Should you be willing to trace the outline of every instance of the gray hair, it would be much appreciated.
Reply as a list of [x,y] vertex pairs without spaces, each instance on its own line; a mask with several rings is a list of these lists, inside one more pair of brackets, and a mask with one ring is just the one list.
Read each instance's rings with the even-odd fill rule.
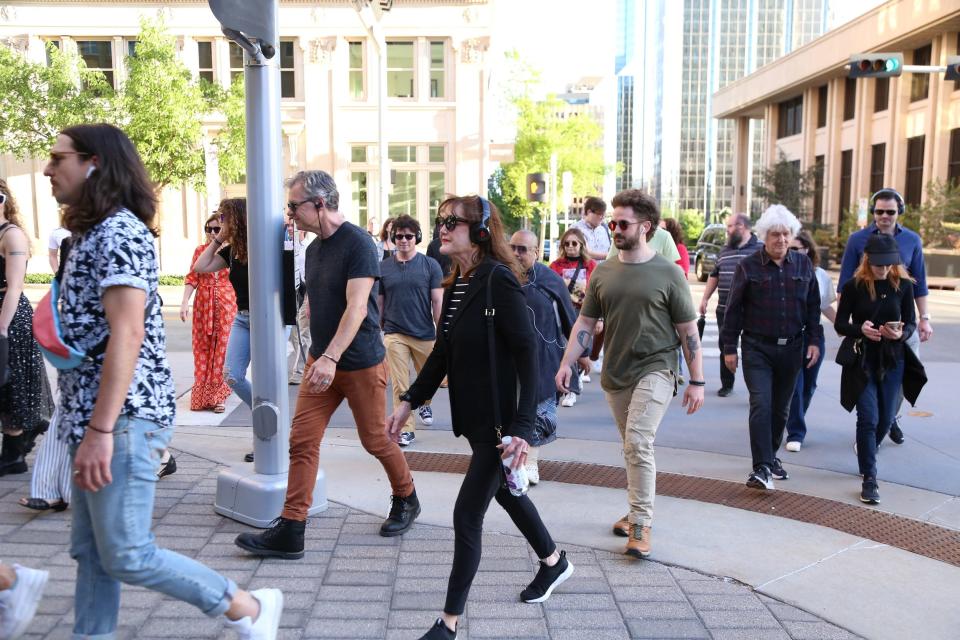
[[285,182],[285,187],[289,189],[298,184],[302,185],[306,197],[310,199],[322,199],[326,208],[332,210],[338,210],[339,204],[339,193],[335,182],[331,175],[321,170],[311,170],[307,171],[300,171]]
[[762,242],[766,242],[766,236],[771,230],[778,229],[784,229],[790,232],[792,236],[796,237],[802,227],[801,223],[791,211],[781,204],[775,204],[766,209],[756,224],[755,233]]

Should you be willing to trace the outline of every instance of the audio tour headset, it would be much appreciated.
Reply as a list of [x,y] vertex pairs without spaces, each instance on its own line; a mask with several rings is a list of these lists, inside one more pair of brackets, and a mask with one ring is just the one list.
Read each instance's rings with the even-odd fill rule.
[[[422,232],[420,229],[416,229],[415,234],[415,244],[419,244],[422,240]],[[395,222],[391,230],[390,239],[396,245],[396,229],[397,227]]]
[[869,204],[869,210],[872,215],[875,209],[877,199],[894,199],[897,203],[898,215],[903,215],[905,208],[905,203],[900,193],[896,190],[892,188],[882,188],[876,192],[870,197]]
[[470,240],[475,244],[482,244],[490,241],[491,233],[488,224],[491,215],[490,204],[486,199],[478,195],[477,197],[482,209],[482,217],[480,221],[471,224],[469,231]]

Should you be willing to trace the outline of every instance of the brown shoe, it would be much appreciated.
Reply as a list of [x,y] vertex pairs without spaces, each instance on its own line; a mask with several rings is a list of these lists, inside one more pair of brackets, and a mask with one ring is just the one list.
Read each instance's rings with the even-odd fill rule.
[[613,525],[612,530],[614,535],[621,537],[629,537],[630,533],[630,524],[628,520],[629,514],[624,516]]
[[630,536],[625,550],[625,554],[637,558],[645,558],[649,556],[651,552],[651,527],[632,524],[630,526]]

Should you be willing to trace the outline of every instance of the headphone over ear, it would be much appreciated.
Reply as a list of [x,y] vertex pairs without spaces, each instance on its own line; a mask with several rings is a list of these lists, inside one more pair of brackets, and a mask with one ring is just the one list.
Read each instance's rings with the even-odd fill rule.
[[869,211],[873,215],[877,199],[894,199],[897,203],[898,211],[898,215],[903,215],[905,208],[905,203],[900,193],[896,190],[892,188],[882,188],[876,192],[870,197],[869,204]]
[[[419,229],[415,229],[415,244],[419,244],[422,240],[422,231]],[[396,244],[396,231],[395,229],[396,225],[394,225],[394,229],[391,229],[390,241]]]
[[469,231],[470,240],[475,244],[482,244],[488,242],[491,237],[491,233],[489,229],[488,224],[491,214],[489,202],[481,196],[477,196],[482,209],[482,217],[480,221],[471,224]]

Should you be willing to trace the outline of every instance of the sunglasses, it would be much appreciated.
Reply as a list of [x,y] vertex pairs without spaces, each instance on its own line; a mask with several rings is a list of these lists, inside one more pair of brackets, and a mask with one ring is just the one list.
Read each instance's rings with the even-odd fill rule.
[[529,249],[530,252],[534,250],[524,245],[518,245],[510,244],[510,248],[517,253],[522,255],[527,253]]
[[801,247],[791,246],[789,248],[790,251],[807,253],[806,252],[809,250],[805,247]]
[[54,167],[58,166],[60,162],[70,155],[76,155],[87,159],[91,154],[85,152],[73,151],[65,151],[63,152],[51,152],[49,158],[50,165]]
[[416,238],[415,234],[395,234],[394,236],[395,240],[403,240],[410,241]]
[[636,224],[640,224],[644,221],[642,221],[611,220],[608,224],[610,231],[616,231],[619,226],[620,231],[625,231],[631,226]]
[[435,220],[435,225],[438,227],[443,226],[449,231],[453,231],[459,223],[469,223],[467,219],[460,218],[454,215],[450,215],[448,216],[437,216]]
[[882,216],[885,215],[890,216],[894,216],[898,215],[898,209],[874,209],[874,215],[878,215]]
[[2,205],[6,203],[6,195],[1,193],[0,194],[0,205]]
[[579,247],[580,243],[577,241],[565,241],[563,244],[564,247]]
[[221,231],[221,227],[217,226],[216,227],[212,226],[205,226],[204,229],[206,233],[213,233],[215,234],[220,232]]
[[311,199],[306,199],[299,201],[291,201],[287,202],[287,207],[289,211],[294,212],[303,204],[307,202],[311,202]]

